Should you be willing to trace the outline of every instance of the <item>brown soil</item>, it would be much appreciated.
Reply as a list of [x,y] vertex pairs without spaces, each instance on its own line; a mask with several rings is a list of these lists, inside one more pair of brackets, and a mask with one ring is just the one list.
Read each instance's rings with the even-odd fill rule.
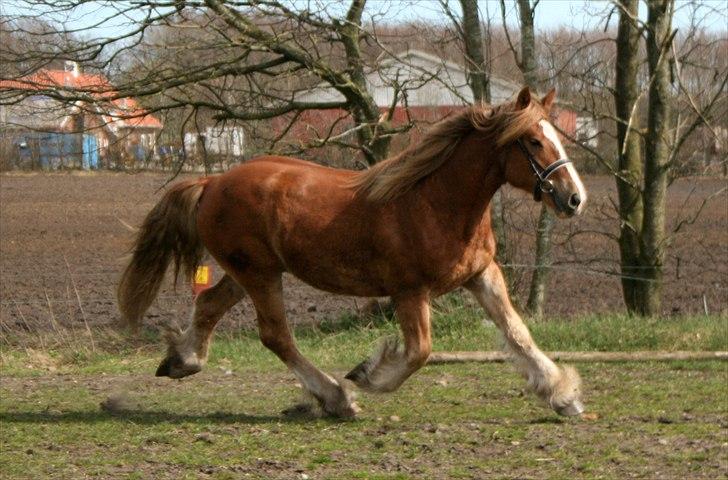
[[[127,225],[136,226],[157,200],[169,175],[152,173],[128,174],[103,172],[64,174],[16,174],[0,176],[0,324],[7,329],[51,328],[55,325],[109,324],[118,318],[114,291],[132,235]],[[585,180],[591,197],[587,213],[579,218],[557,223],[554,251],[556,266],[550,279],[545,313],[548,317],[623,310],[619,278],[609,273],[618,271],[618,252],[616,244],[608,235],[614,235],[617,227],[611,202],[615,201],[613,181],[607,177],[592,177]],[[728,308],[728,196],[724,192],[710,200],[694,224],[685,226],[673,240],[665,271],[663,309],[666,314],[682,314],[702,312],[706,303],[710,312],[725,312]],[[539,208],[522,193],[506,191],[505,200],[509,208],[511,244],[515,246],[514,263],[527,266],[514,266],[515,297],[523,301],[533,261],[533,225]],[[293,278],[286,277],[287,312],[292,323],[317,321],[362,307],[367,300],[333,295],[310,288]],[[680,179],[670,188],[668,226],[670,230],[682,220],[690,218],[705,198],[725,186],[725,179]],[[188,318],[191,297],[189,285],[179,285],[176,292],[169,286],[163,290],[149,316],[156,321]],[[253,321],[253,310],[246,300],[235,308],[222,325],[239,326]]]

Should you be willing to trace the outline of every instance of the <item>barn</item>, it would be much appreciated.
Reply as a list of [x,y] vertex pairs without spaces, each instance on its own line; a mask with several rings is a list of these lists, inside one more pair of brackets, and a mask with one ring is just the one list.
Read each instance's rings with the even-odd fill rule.
[[[473,95],[467,80],[469,74],[463,66],[419,50],[409,50],[399,55],[386,59],[367,75],[367,86],[382,113],[388,111],[394,103],[393,124],[399,125],[413,120],[418,126],[409,137],[417,137],[417,132],[463,106],[473,102]],[[353,126],[347,112],[335,109],[306,111],[300,114],[286,136],[289,142],[302,145],[313,144],[331,134],[338,134]],[[303,102],[335,102],[344,101],[343,96],[329,85],[321,84],[297,95],[296,100]],[[491,100],[494,104],[509,100],[520,90],[521,85],[506,79],[493,76],[490,80]],[[577,125],[577,113],[557,105],[554,111],[554,120],[558,127],[571,136],[575,136]],[[280,118],[273,121],[274,131],[283,132],[288,126],[288,118]],[[395,92],[399,92],[395,104]]]

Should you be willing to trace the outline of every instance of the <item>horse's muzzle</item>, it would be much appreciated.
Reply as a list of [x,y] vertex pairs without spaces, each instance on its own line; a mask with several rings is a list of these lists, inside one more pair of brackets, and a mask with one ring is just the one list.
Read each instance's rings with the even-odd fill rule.
[[567,211],[571,216],[579,212],[579,207],[581,206],[582,200],[578,192],[576,193],[572,193],[569,197],[566,203],[566,207]]
[[578,399],[570,404],[556,410],[559,415],[566,416],[574,416],[579,415],[584,412],[584,406],[582,402]]
[[555,188],[550,184],[551,188],[547,191],[543,191],[543,196],[549,198],[553,204],[554,209],[559,217],[571,217],[581,212],[584,202],[579,193],[575,192],[570,189],[565,191]]

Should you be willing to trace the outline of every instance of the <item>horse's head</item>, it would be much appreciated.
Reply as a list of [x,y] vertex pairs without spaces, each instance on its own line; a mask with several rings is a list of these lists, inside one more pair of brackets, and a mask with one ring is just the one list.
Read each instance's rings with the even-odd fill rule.
[[513,186],[532,192],[536,201],[542,200],[562,218],[578,214],[583,210],[587,197],[585,188],[576,170],[567,155],[556,130],[549,120],[551,108],[556,94],[553,89],[539,101],[533,98],[527,87],[520,91],[515,104],[516,110],[531,109],[539,112],[538,119],[524,133],[514,140],[508,151],[510,158],[505,163],[506,180]]

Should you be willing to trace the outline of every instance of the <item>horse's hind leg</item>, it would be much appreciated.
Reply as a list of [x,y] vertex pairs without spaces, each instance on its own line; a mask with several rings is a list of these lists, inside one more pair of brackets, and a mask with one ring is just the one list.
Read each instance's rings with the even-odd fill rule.
[[411,375],[426,363],[431,351],[430,312],[429,297],[423,293],[409,296],[397,298],[395,302],[397,317],[404,336],[404,349],[400,348],[398,338],[386,340],[374,355],[360,364],[347,374],[346,378],[352,380],[362,389],[375,392],[387,392],[394,391]]
[[560,368],[541,351],[532,339],[529,331],[511,304],[500,268],[492,262],[482,275],[472,280],[466,285],[502,332],[509,347],[528,380],[529,387],[555,410],[562,415],[574,415],[583,412],[583,406],[580,400],[580,381],[577,372],[570,368]]
[[169,348],[167,355],[158,368],[156,376],[168,376],[172,378],[179,378],[199,372],[207,360],[208,351],[214,329],[222,315],[243,298],[245,291],[229,275],[225,275],[215,286],[202,292],[197,296],[190,325],[183,331],[168,331]]
[[260,338],[264,346],[272,351],[293,371],[304,387],[319,403],[324,412],[330,415],[340,417],[351,417],[355,415],[358,409],[340,383],[332,377],[321,371],[305,358],[298,350],[289,328],[285,315],[280,275],[266,283],[257,278],[249,284],[244,282],[245,287],[256,307]]

